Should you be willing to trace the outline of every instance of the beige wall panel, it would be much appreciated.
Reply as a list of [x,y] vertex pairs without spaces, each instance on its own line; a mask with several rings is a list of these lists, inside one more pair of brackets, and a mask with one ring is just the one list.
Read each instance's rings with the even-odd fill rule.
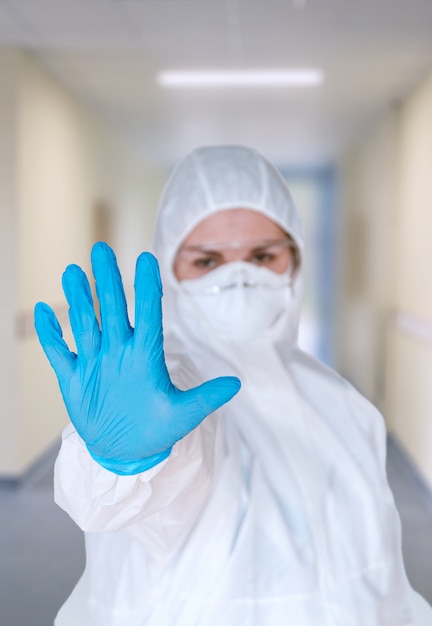
[[432,351],[432,295],[432,169],[432,74],[401,106],[388,112],[384,120],[360,143],[347,152],[341,164],[341,273],[339,359],[341,372],[383,411],[390,428],[410,455],[422,476],[432,485],[432,403],[431,399]]
[[424,478],[432,485],[432,386],[431,382],[432,368],[432,352],[431,345],[423,343],[393,327],[389,330],[389,346],[388,383],[391,390],[388,401],[388,419],[389,429],[399,440]]
[[31,310],[36,300],[43,298],[53,303],[63,301],[60,281],[62,271],[67,264],[73,262],[88,264],[91,208],[90,181],[92,174],[82,111],[67,94],[63,91],[29,59],[25,58],[20,89],[19,128],[19,175],[18,179],[19,199],[19,306],[23,311]]
[[36,335],[19,342],[18,354],[20,381],[18,397],[18,409],[19,421],[17,457],[18,461],[17,466],[19,472],[24,471],[52,445],[58,440],[60,432],[68,422],[68,418],[54,372],[43,354]]
[[432,321],[432,250],[431,241],[432,219],[432,76],[404,105],[401,112],[401,133],[400,138],[399,199],[398,238],[396,308],[421,316]]
[[54,307],[62,322],[67,324],[67,314],[61,286],[61,275],[66,265],[74,261],[88,266],[91,197],[90,190],[91,165],[87,145],[89,141],[82,110],[69,95],[65,92],[26,55],[21,55],[18,96],[17,145],[17,190],[18,236],[15,242],[18,253],[18,305],[16,315],[18,322],[17,352],[18,370],[17,374],[18,398],[17,414],[19,437],[16,454],[16,465],[18,472],[24,471],[59,435],[65,423],[65,413],[59,394],[55,377],[42,352],[33,329],[33,306],[39,300],[44,300]]
[[337,367],[355,386],[381,409],[385,409],[384,361],[385,345],[385,325],[393,287],[392,283],[395,221],[395,193],[397,126],[397,114],[392,110],[362,144],[354,147],[346,154],[341,164],[340,235],[341,242],[340,263],[340,276],[338,356]]
[[67,308],[61,287],[61,276],[67,263],[79,263],[88,273],[90,268],[89,254],[92,243],[101,236],[112,239],[114,246],[128,259],[133,255],[128,269],[132,283],[136,254],[149,244],[156,205],[147,189],[146,180],[157,181],[151,169],[143,164],[138,154],[126,148],[122,140],[60,86],[30,55],[18,50],[0,51],[0,129],[3,135],[0,150],[0,187],[2,271],[3,298],[0,307],[0,367],[2,398],[0,457],[0,475],[13,477],[21,474],[58,438],[67,418],[55,377],[39,345],[33,326],[33,308],[37,300],[48,302],[58,314],[68,344],[74,349],[68,322]]

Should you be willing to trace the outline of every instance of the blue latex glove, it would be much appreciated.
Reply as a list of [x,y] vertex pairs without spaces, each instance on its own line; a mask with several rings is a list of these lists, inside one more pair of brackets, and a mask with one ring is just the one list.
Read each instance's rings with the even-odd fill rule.
[[135,329],[130,326],[122,282],[113,250],[103,243],[97,243],[92,249],[92,264],[100,306],[101,330],[95,315],[93,301],[88,281],[83,271],[76,265],[68,266],[63,275],[63,288],[70,307],[69,314],[78,354],[70,352],[62,337],[62,330],[51,308],[42,302],[35,306],[35,325],[41,344],[57,376],[65,404],[71,420],[93,458],[105,468],[118,474],[133,474],[146,470],[166,458],[170,453],[172,446],[197,426],[204,418],[233,397],[240,388],[240,381],[234,377],[220,377],[187,391],[178,390],[171,382],[164,359],[161,302],[162,290],[157,261],[150,253],[144,253],[137,259],[135,282]]

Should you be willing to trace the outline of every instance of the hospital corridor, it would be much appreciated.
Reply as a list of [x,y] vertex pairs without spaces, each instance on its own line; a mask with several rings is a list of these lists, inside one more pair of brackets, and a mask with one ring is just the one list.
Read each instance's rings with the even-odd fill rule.
[[[216,625],[295,626],[432,626],[432,557],[432,3],[428,0],[37,0],[0,0],[0,626],[212,626]],[[412,589],[423,598],[420,611],[410,604]],[[141,358],[127,360],[140,346]]]

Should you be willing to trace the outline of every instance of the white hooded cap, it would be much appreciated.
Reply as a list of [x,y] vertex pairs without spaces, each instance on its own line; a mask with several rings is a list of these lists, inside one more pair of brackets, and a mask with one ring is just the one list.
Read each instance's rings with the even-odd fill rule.
[[169,179],[161,198],[156,223],[154,238],[154,252],[159,261],[165,286],[174,280],[172,269],[174,257],[181,243],[196,225],[211,214],[224,209],[243,208],[255,210],[267,216],[291,236],[301,252],[303,245],[300,220],[287,185],[276,169],[254,149],[242,146],[230,145],[201,147],[194,150],[177,165]]

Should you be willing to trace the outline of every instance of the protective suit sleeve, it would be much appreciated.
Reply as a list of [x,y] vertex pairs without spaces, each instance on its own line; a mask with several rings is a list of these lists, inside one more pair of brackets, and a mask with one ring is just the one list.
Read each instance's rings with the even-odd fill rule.
[[[82,530],[89,532],[113,532],[134,526],[136,531],[139,526],[141,535],[145,533],[146,519],[150,525],[155,515],[159,515],[159,521],[176,519],[175,532],[185,532],[194,521],[208,493],[214,472],[216,446],[218,435],[217,416],[211,416],[206,422],[176,444],[168,458],[150,469],[135,475],[121,476],[105,469],[92,458],[81,438],[71,424],[64,430],[61,449],[56,462],[54,483],[56,503],[67,512]],[[174,525],[164,524],[165,533]]]

